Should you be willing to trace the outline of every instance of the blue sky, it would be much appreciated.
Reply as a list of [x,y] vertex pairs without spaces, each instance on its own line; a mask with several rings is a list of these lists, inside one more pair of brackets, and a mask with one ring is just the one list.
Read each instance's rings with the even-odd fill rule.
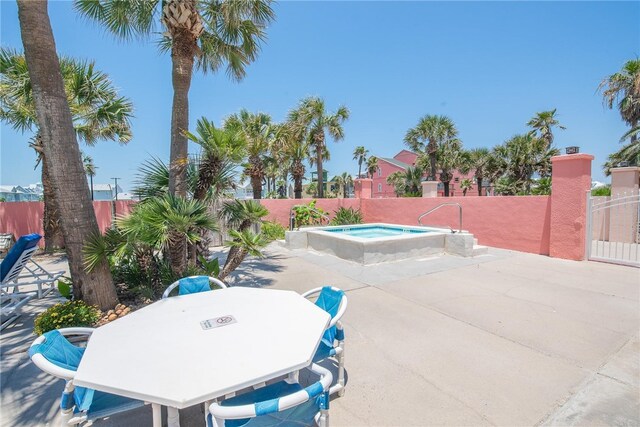
[[[218,123],[242,108],[270,113],[275,120],[283,120],[300,99],[311,94],[323,97],[331,110],[344,103],[351,111],[342,143],[330,143],[331,161],[325,166],[331,174],[358,171],[352,157],[353,148],[362,144],[377,156],[390,157],[403,148],[403,136],[424,114],[444,114],[454,119],[466,148],[493,146],[526,129],[525,123],[538,111],[557,108],[559,118],[568,130],[556,132],[555,146],[562,148],[573,144],[594,155],[593,179],[604,180],[601,166],[608,154],[619,147],[618,139],[626,130],[616,111],[605,110],[596,89],[602,78],[620,69],[624,62],[640,55],[640,2],[280,2],[275,5],[277,19],[268,30],[268,38],[257,61],[248,68],[246,78],[238,84],[229,80],[223,72],[213,75],[194,74],[190,95],[192,125],[202,115]],[[123,43],[75,14],[70,1],[50,2],[49,11],[59,53],[93,60],[134,103],[133,139],[126,147],[104,141],[93,147],[83,147],[98,167],[95,183],[107,183],[111,177],[120,177],[123,189],[128,190],[139,165],[152,155],[168,160],[171,101],[170,56],[159,53],[152,40]],[[26,184],[39,181],[40,169],[34,170],[35,155],[27,144],[29,135],[17,134],[2,123],[0,175],[1,184]],[[15,1],[0,1],[2,46],[22,49]]]

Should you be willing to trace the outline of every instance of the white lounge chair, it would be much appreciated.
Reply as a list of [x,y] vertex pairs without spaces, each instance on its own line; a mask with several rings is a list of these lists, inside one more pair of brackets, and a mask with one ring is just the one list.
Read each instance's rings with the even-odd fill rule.
[[344,291],[336,287],[329,286],[325,286],[311,290],[301,295],[307,299],[317,294],[315,304],[331,315],[331,321],[323,336],[317,351],[312,360],[317,363],[330,357],[335,357],[338,363],[338,376],[337,383],[330,388],[330,394],[338,393],[339,397],[344,395],[345,379],[344,354],[344,331],[343,326],[340,320],[346,311],[348,301]]
[[227,284],[216,278],[208,276],[188,276],[190,277],[183,278],[171,284],[163,293],[162,298],[168,298],[171,292],[178,286],[178,294],[182,295],[201,292],[211,291],[211,284],[215,285],[223,289],[227,288]]
[[286,379],[222,401],[212,403],[209,407],[209,412],[206,417],[207,427],[241,427],[298,426],[310,426],[316,424],[320,427],[329,427],[329,387],[332,381],[331,371],[313,363],[308,369],[320,376],[320,380],[305,388],[296,382]]
[[60,402],[61,420],[61,425],[90,425],[96,420],[143,406],[145,402],[81,387],[75,387],[73,381],[77,368],[82,358],[85,349],[70,342],[71,337],[79,338],[80,342],[86,341],[93,332],[94,328],[65,328],[49,331],[37,338],[30,347],[28,353],[33,363],[46,373],[66,381]]
[[[56,280],[63,275],[64,271],[50,273],[32,259],[33,254],[37,249],[41,236],[34,233],[20,237],[7,254],[0,264],[0,313],[2,317],[2,329],[13,321],[19,316],[19,309],[35,296],[42,298],[54,289]],[[33,291],[24,291],[24,286],[35,285],[37,290]]]

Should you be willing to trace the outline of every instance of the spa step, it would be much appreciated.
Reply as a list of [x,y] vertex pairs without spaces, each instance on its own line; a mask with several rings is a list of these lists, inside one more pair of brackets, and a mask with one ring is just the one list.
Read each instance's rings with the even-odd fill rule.
[[484,255],[488,253],[488,248],[489,247],[485,246],[474,244],[473,249],[472,256],[475,256]]

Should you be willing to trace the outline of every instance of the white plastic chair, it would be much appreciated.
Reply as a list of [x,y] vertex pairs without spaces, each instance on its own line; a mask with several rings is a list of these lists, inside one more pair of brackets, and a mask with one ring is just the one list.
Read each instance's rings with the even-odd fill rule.
[[33,363],[46,373],[65,380],[65,386],[61,398],[60,406],[61,414],[61,425],[91,425],[95,420],[104,418],[114,414],[131,410],[143,406],[144,402],[94,390],[80,387],[75,387],[73,381],[78,366],[84,352],[84,348],[73,344],[68,338],[75,337],[74,342],[86,341],[93,332],[93,328],[66,328],[50,331],[37,338],[31,345],[28,352]]
[[238,420],[233,423],[233,427],[263,427],[288,425],[293,426],[309,426],[315,423],[320,427],[329,427],[329,388],[333,378],[330,371],[316,364],[312,364],[308,369],[321,377],[318,381],[305,388],[296,382],[288,379],[227,399],[221,402],[214,402],[209,407],[209,412],[206,417],[207,427],[226,427],[226,420]]
[[344,395],[345,379],[344,354],[344,329],[340,320],[345,313],[348,303],[346,295],[342,290],[336,287],[328,286],[313,289],[302,294],[303,297],[308,298],[318,295],[315,301],[316,305],[326,311],[331,315],[331,320],[329,325],[324,334],[318,349],[312,360],[316,363],[331,357],[335,357],[338,363],[338,376],[337,383],[330,388],[330,394],[338,393],[339,397]]
[[192,293],[204,292],[212,290],[209,285],[208,290],[203,284],[201,278],[208,278],[208,285],[214,284],[223,289],[228,287],[225,283],[218,279],[210,276],[191,276],[177,280],[172,284],[163,292],[162,298],[168,298],[170,294],[176,287],[180,287],[180,295]]

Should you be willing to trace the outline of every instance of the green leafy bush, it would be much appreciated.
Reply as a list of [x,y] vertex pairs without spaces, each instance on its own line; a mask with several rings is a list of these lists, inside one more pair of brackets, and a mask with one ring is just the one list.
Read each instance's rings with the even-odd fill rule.
[[34,324],[34,333],[40,335],[51,330],[69,327],[92,327],[100,319],[101,313],[97,307],[91,306],[80,300],[68,301],[64,303],[54,305],[36,317]]
[[261,226],[261,233],[266,240],[270,242],[276,240],[281,240],[285,238],[285,228],[278,223],[268,221],[264,221]]
[[313,200],[306,205],[298,205],[293,207],[292,210],[295,216],[295,222],[297,227],[312,225],[321,225],[323,218],[327,218],[327,212],[316,206],[317,200]]
[[340,225],[361,224],[363,223],[363,219],[361,211],[357,209],[340,207],[335,213],[335,217],[331,220],[331,225]]
[[611,196],[611,188],[608,184],[607,186],[598,187],[591,190],[591,195],[594,196]]

